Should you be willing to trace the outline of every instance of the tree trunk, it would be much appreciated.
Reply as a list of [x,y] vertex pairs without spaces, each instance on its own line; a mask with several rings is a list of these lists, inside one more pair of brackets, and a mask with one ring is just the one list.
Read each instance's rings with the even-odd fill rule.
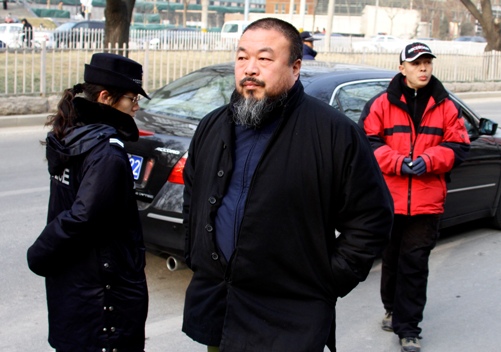
[[[121,49],[125,45],[128,49],[129,35],[129,30],[131,22],[133,9],[135,4],[135,0],[106,0],[105,15],[106,20],[105,29],[105,51],[108,51],[108,46],[111,42],[111,47],[114,48],[117,44]],[[128,57],[128,50],[122,54]]]
[[471,0],[460,0],[464,5],[473,16],[480,24],[482,28],[484,36],[487,41],[487,44],[485,48],[485,52],[494,51],[501,51],[501,37],[500,24],[497,20],[493,15],[492,10],[492,5],[490,0],[480,0],[481,10],[482,12],[479,11],[475,5]]

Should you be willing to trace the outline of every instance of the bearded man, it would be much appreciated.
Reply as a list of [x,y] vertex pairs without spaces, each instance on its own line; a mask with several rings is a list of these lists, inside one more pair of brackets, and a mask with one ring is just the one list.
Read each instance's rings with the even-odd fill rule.
[[344,296],[367,277],[375,258],[387,242],[392,224],[392,201],[367,139],[355,123],[330,106],[306,94],[299,79],[302,57],[302,41],[299,33],[290,23],[274,18],[264,18],[251,23],[243,33],[238,45],[235,63],[235,90],[229,104],[212,111],[201,121],[192,140],[185,169],[184,222],[186,229],[186,262],[193,271],[193,276],[186,293],[183,330],[191,338],[208,346],[208,351],[246,352],[255,351],[322,352],[326,346],[335,351],[335,307],[337,298]]

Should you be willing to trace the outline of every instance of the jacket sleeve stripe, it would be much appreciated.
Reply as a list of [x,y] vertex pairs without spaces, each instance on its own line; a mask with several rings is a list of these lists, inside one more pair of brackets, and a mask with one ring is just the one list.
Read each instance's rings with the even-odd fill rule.
[[395,125],[394,127],[390,128],[385,128],[384,131],[384,135],[389,136],[391,136],[395,133],[411,133],[411,127],[407,125]]

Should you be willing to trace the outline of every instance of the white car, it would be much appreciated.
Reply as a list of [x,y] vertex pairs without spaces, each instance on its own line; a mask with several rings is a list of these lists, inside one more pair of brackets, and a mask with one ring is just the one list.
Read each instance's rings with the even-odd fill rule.
[[0,23],[0,41],[4,43],[6,47],[13,48],[18,48],[22,47],[23,33],[23,24],[19,23]]
[[358,52],[376,52],[380,51],[393,52],[397,52],[401,51],[406,44],[406,42],[399,38],[394,36],[388,35],[377,35],[372,37],[368,40],[360,41],[353,41],[352,46],[353,51]]
[[[23,47],[24,37],[23,28],[23,24],[19,23],[2,23],[0,26],[0,41],[4,43],[5,47],[12,48],[14,49]],[[52,31],[48,30],[41,30],[37,28],[33,28],[32,45],[33,47],[38,48],[42,47],[42,42],[46,42],[46,48],[50,48],[53,47],[52,38]]]

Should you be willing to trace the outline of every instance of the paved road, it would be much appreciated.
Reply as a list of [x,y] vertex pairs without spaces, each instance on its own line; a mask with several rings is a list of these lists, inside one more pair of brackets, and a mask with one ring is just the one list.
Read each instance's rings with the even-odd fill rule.
[[[25,251],[44,226],[48,193],[48,182],[43,150],[38,142],[47,132],[38,125],[34,127],[10,128],[0,128],[0,149],[2,153],[0,168],[0,261],[2,284],[0,288],[0,351],[13,352],[30,351],[43,352],[51,350],[47,343],[47,322],[43,279],[31,273],[26,266]],[[501,285],[501,231],[494,230],[480,222],[451,229],[444,233],[430,260],[429,298],[425,314],[422,343],[424,352],[473,351],[498,351],[501,344],[501,303],[500,299]],[[146,270],[148,279],[150,296],[150,307],[146,330],[147,335],[146,352],[203,352],[205,348],[189,339],[180,331],[184,292],[191,276],[188,270],[170,272],[165,269],[164,259],[148,253]],[[337,323],[338,351],[345,352],[364,350],[379,352],[399,352],[398,340],[393,334],[382,331],[378,326],[384,312],[379,297],[380,262],[377,260],[368,278],[346,297],[339,300],[337,310]],[[499,100],[487,99],[472,107],[486,117],[496,117],[501,109],[495,106]]]

